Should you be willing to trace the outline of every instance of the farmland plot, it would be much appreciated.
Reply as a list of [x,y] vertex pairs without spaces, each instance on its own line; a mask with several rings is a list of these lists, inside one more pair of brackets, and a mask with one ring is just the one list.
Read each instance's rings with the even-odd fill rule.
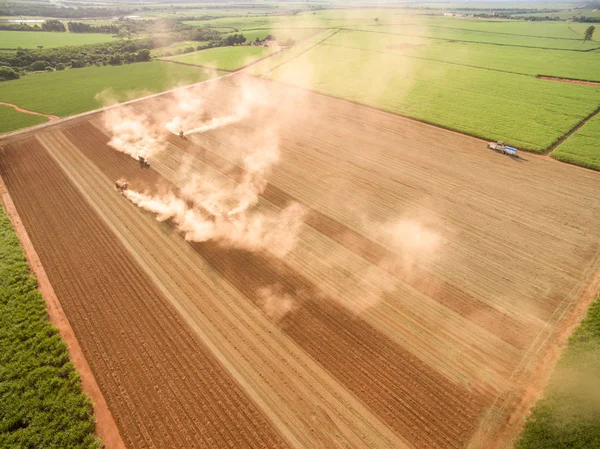
[[[204,129],[183,139],[170,134],[158,140],[164,148],[152,157],[152,169],[143,169],[132,157],[111,147],[116,128],[104,115],[68,122],[5,144],[0,157],[0,170],[30,233],[70,319],[130,446],[175,442],[199,428],[205,438],[224,438],[211,423],[204,423],[205,408],[187,406],[190,396],[225,401],[208,383],[218,380],[237,394],[219,408],[230,446],[315,447],[486,447],[507,437],[506,421],[518,422],[519,399],[569,316],[600,266],[600,204],[596,194],[600,175],[532,156],[517,161],[486,150],[481,141],[340,101],[262,81],[252,87],[264,93],[253,107],[221,128],[213,125],[239,111],[240,86],[250,81],[239,77],[195,87],[189,97],[201,98]],[[247,161],[259,136],[266,147],[274,141],[280,157],[267,173],[268,184],[259,189],[255,211],[270,216],[298,203],[303,207],[302,224],[289,251],[279,255],[212,239],[203,242],[178,232],[176,221],[160,223],[113,190],[115,179],[128,179],[131,191],[161,196],[185,191],[191,175],[211,185],[234,186],[246,183]],[[126,112],[151,129],[164,129],[165,112],[183,99],[169,94],[137,104]],[[169,391],[141,391],[129,378],[147,360],[155,364],[143,384],[164,385]],[[111,373],[106,362],[108,352],[133,338]],[[204,365],[213,367],[202,383],[193,374]],[[168,433],[165,419],[189,433]],[[128,395],[146,405],[138,409],[126,406]],[[72,257],[66,249],[85,241]],[[96,291],[110,275],[111,287]],[[78,285],[85,298],[67,290]],[[112,326],[120,331],[100,333]]]

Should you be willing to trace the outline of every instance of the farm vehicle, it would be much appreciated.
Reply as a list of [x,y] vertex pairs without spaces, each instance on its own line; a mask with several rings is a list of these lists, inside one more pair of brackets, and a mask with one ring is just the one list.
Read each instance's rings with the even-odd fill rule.
[[141,168],[148,168],[150,167],[150,163],[148,160],[148,159],[141,155],[138,155],[137,159],[138,159]]
[[117,180],[115,183],[115,187],[119,193],[123,193],[126,190],[128,190],[128,182],[121,180]]
[[499,141],[497,142],[492,142],[488,143],[487,147],[495,151],[511,156],[518,157],[518,153],[517,155],[518,150],[514,147],[506,146],[503,141]]

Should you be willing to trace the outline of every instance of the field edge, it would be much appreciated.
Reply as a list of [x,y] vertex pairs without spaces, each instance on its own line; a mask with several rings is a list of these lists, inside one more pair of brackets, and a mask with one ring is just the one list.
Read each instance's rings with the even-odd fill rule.
[[44,300],[50,323],[58,329],[62,340],[66,344],[68,353],[75,369],[80,374],[82,391],[91,399],[95,420],[95,433],[107,447],[117,449],[126,449],[113,416],[99,387],[87,360],[84,355],[62,306],[55,293],[36,250],[33,245],[5,184],[0,176],[0,194],[2,205],[12,225],[22,247],[30,269],[34,274],[37,280],[38,288]]

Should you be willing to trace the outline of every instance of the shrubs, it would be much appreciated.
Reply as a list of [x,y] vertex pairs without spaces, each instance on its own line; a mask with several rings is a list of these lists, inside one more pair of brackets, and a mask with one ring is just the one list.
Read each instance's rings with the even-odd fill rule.
[[65,69],[65,65],[62,63],[58,63],[55,67],[55,68],[57,71],[61,71]]
[[47,312],[35,278],[30,275],[28,266],[16,235],[5,213],[0,209],[0,405],[0,447],[7,448],[43,447],[48,449],[68,448],[91,449],[99,448],[100,444],[94,435],[94,420],[90,401],[81,391],[80,378],[70,362],[66,346],[61,340],[59,333],[48,321]]
[[50,64],[46,61],[36,61],[34,62],[27,68],[31,71],[40,71],[45,70],[45,68]]
[[10,67],[4,66],[0,66],[0,81],[6,81],[20,78],[20,74]]

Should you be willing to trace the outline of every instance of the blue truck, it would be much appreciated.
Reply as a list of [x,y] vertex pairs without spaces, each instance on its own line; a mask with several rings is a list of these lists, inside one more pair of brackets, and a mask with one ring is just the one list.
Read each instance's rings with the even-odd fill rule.
[[518,157],[518,151],[515,147],[506,146],[503,141],[499,141],[497,142],[492,142],[488,143],[487,147],[494,150],[510,156]]

